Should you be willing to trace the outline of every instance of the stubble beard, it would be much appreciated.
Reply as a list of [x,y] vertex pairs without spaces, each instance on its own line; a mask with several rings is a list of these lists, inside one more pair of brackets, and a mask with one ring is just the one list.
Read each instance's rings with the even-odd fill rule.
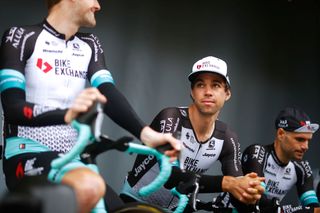
[[217,112],[216,107],[207,107],[199,105],[196,105],[197,108],[200,114],[204,116],[212,116],[216,114]]

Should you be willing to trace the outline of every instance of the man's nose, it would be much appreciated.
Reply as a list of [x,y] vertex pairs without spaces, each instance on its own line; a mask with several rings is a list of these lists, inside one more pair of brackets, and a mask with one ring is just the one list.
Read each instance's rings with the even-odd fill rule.
[[305,151],[307,151],[309,147],[308,146],[309,141],[304,141],[306,142],[302,143],[302,149]]
[[96,0],[95,3],[95,7],[96,11],[98,11],[102,8],[101,7],[98,0]]

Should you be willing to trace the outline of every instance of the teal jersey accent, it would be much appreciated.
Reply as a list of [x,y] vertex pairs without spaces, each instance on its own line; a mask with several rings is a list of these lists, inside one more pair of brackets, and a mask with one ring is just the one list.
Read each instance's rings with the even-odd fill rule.
[[26,153],[33,153],[50,151],[50,149],[46,146],[43,145],[36,141],[24,138],[18,137],[10,137],[12,138],[7,138],[6,140],[5,157],[8,159],[16,155]]
[[306,192],[301,195],[300,200],[301,204],[304,206],[306,206],[312,203],[319,203],[317,196],[314,190],[310,190]]
[[111,74],[108,70],[101,70],[97,72],[92,76],[92,77],[90,81],[90,82],[93,87],[97,87],[101,85],[103,83],[110,83],[115,84],[113,78]]
[[3,69],[1,70],[0,71],[0,92],[2,92],[7,89],[12,88],[19,88],[25,90],[25,77],[18,71],[11,69]]

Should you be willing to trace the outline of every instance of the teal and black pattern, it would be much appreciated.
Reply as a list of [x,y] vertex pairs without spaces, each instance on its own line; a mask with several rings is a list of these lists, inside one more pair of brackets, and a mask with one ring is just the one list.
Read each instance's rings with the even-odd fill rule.
[[2,92],[7,89],[12,88],[19,88],[25,90],[25,77],[19,72],[15,70],[11,69],[4,69],[0,70],[0,92]]
[[97,87],[101,85],[103,83],[110,83],[114,84],[114,82],[113,78],[111,74],[108,70],[101,70],[97,72],[92,76],[92,77],[90,81],[90,82],[93,87]]
[[319,203],[318,199],[314,190],[310,190],[302,194],[302,196],[300,198],[300,202],[301,202],[303,206],[307,206],[312,203]]

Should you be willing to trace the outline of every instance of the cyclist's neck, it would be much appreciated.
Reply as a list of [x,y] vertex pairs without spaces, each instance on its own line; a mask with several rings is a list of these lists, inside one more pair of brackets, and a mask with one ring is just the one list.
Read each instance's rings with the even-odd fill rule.
[[204,142],[208,140],[212,135],[214,131],[215,127],[216,115],[206,115],[202,113],[201,113],[196,109],[195,105],[191,105],[188,110],[189,118],[196,135],[197,138],[199,142]]

